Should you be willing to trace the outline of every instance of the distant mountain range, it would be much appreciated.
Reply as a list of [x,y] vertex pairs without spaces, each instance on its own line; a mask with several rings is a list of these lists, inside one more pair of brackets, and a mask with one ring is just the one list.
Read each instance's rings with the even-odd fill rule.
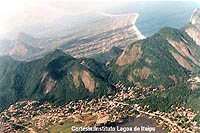
[[102,53],[96,54],[90,57],[91,58],[95,59],[96,61],[107,65],[116,60],[118,57],[123,51],[123,50],[118,47],[114,47],[114,45],[109,51]]
[[173,86],[181,82],[187,77],[189,73],[199,73],[200,63],[200,54],[199,39],[198,41],[200,31],[199,26],[200,21],[199,18],[199,13],[200,15],[199,9],[196,9],[191,17],[190,23],[184,28],[180,30],[168,27],[162,29],[157,33],[151,37],[144,40],[138,41],[128,46],[119,57],[115,63],[113,68],[113,72],[111,75],[111,79],[116,82],[124,80],[124,83],[136,83],[144,85],[147,87],[155,87],[166,88]]
[[[38,55],[54,50],[58,48],[63,50],[66,53],[74,57],[87,57],[92,56],[96,54],[108,51],[114,46],[123,48],[135,41],[146,38],[136,29],[135,23],[138,17],[138,14],[111,15],[101,12],[97,12],[95,13],[91,13],[79,15],[71,18],[69,23],[66,18],[62,18],[63,24],[57,24],[61,21],[55,23],[55,25],[51,25],[47,30],[40,30],[36,33],[38,37],[33,37],[25,33],[19,33],[16,40],[11,41],[11,48],[6,48],[6,51],[2,54],[7,54],[11,55],[16,58],[21,59],[29,59]],[[2,42],[2,45],[6,45],[6,42]],[[17,46],[20,51],[16,50]],[[51,36],[47,34],[52,33]]]
[[[134,86],[150,88],[152,89],[157,88],[161,91],[165,90],[183,83],[188,83],[187,80],[199,73],[200,67],[200,50],[198,36],[200,34],[199,25],[199,9],[196,9],[192,15],[190,23],[185,27],[181,29],[176,29],[168,27],[163,28],[157,33],[151,37],[134,42],[123,50],[117,47],[112,48],[103,54],[98,54],[94,51],[97,54],[89,58],[75,58],[65,53],[58,49],[53,52],[50,52],[46,54],[41,58],[31,61],[17,61],[8,56],[4,56],[0,57],[0,109],[2,110],[8,107],[12,103],[22,100],[29,100],[48,101],[58,105],[75,100],[99,97],[112,94],[117,91],[114,85],[120,82],[127,86]],[[33,51],[36,53],[40,53],[46,47],[42,47],[40,39],[34,38],[24,34],[19,35],[19,36],[11,50],[10,54],[13,55],[28,56]],[[80,53],[84,52],[75,48],[84,49],[85,44],[89,45],[91,42],[86,39],[78,45],[77,40],[76,42],[65,46],[73,46],[74,51],[70,52]],[[121,19],[124,23],[127,18],[132,20],[133,16],[116,16],[117,22]],[[126,30],[119,30],[118,32],[124,34],[128,32],[126,27],[123,22]],[[96,50],[100,50],[105,45],[99,44]],[[97,35],[94,40],[102,40],[101,36]],[[109,37],[106,39],[114,38],[106,36],[107,34],[102,34],[102,37]],[[135,41],[133,36],[127,40],[129,41]],[[125,47],[127,39],[124,43],[121,47]],[[198,99],[198,95],[190,101]],[[87,49],[85,52],[89,55]],[[196,107],[200,107],[199,103]],[[41,46],[39,48],[34,46]],[[86,56],[86,54],[81,55]]]

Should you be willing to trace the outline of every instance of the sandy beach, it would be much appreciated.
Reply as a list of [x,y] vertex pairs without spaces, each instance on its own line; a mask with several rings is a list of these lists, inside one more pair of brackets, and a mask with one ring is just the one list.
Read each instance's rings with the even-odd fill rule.
[[140,32],[136,26],[136,22],[139,16],[139,14],[137,13],[132,13],[124,14],[116,15],[110,14],[103,12],[99,12],[103,15],[109,17],[117,17],[130,16],[134,16],[134,20],[132,21],[133,29],[134,30],[136,35],[137,35],[138,39],[139,40],[147,38]]

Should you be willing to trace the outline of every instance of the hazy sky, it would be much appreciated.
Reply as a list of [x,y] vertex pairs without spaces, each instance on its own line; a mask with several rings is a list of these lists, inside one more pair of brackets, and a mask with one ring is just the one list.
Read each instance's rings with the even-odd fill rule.
[[[23,24],[30,23],[28,24],[35,23],[46,23],[44,22],[50,21],[58,17],[65,16],[63,15],[69,14],[73,14],[91,10],[101,10],[108,9],[108,8],[120,5],[125,4],[128,2],[137,1],[135,0],[0,0],[1,1],[0,8],[0,38],[5,33],[10,31],[19,26]],[[136,0],[139,1],[145,1],[143,0]]]
[[30,23],[28,24],[35,23],[41,23],[55,19],[56,17],[60,17],[67,14],[73,14],[85,11],[98,9],[100,10],[123,3],[129,0],[0,0],[1,1],[0,8],[0,36],[4,33],[11,30],[16,27],[24,23]]

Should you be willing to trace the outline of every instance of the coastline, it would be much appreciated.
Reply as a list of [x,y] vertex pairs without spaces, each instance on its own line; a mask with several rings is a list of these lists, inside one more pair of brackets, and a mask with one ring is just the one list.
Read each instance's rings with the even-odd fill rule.
[[137,32],[136,33],[138,36],[139,40],[145,39],[146,38],[139,30],[136,25],[136,22],[139,17],[139,14],[137,12],[136,15],[135,19],[133,23],[133,30]]
[[152,132],[157,133],[165,133],[168,131],[163,130],[161,126],[160,128],[159,125],[153,118],[150,118],[146,116],[136,117],[138,116],[132,116],[134,117],[130,117],[126,119],[123,123],[118,125],[120,127],[133,127],[134,131],[140,133]]
[[133,23],[132,21],[133,29],[138,37],[139,40],[141,40],[146,38],[139,30],[136,25],[136,22],[140,15],[138,14],[140,13],[132,13],[124,14],[116,15],[110,14],[103,12],[99,12],[103,15],[109,17],[117,17],[130,16],[134,16]]
[[[133,116],[122,119],[122,122],[116,123],[118,122],[110,123],[105,124],[107,125],[103,125],[101,126],[106,128],[108,131],[108,133],[112,133],[125,132],[130,132],[145,133],[149,132],[154,133],[167,133],[167,131],[163,129],[161,128],[163,127],[159,127],[159,124],[152,118],[150,118],[146,116],[136,117],[138,116]],[[86,133],[90,133],[88,132],[83,132]],[[102,132],[98,132],[96,133],[100,133]],[[109,130],[113,130],[111,131],[109,131]],[[99,127],[101,127],[100,125]]]

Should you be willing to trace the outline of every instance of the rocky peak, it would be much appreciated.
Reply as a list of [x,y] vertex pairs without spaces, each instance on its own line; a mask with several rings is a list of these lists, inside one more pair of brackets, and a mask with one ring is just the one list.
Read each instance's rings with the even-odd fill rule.
[[57,58],[55,57],[66,56],[73,59],[73,57],[67,54],[63,51],[61,49],[57,49],[47,55],[49,58],[49,56],[53,57]]
[[200,8],[196,8],[198,9],[195,9],[190,19],[191,24],[194,25],[199,25],[200,23]]
[[9,52],[10,57],[11,56],[14,56],[19,58],[23,58],[33,56],[33,55],[38,53],[41,52],[42,49],[28,45],[27,44],[20,41],[16,40],[14,44]]
[[41,41],[39,38],[35,38],[25,33],[21,32],[20,32],[17,37],[17,41],[21,42],[22,43],[27,44],[31,46],[36,47],[40,45]]
[[25,56],[28,50],[27,51],[26,45],[22,44],[17,41],[16,42],[11,50],[9,54],[12,56],[14,55],[21,56]]
[[185,32],[195,41],[197,45],[200,45],[200,38],[199,40],[200,36],[200,8],[196,8],[198,9],[195,9],[190,19],[190,25],[186,26],[185,28]]

